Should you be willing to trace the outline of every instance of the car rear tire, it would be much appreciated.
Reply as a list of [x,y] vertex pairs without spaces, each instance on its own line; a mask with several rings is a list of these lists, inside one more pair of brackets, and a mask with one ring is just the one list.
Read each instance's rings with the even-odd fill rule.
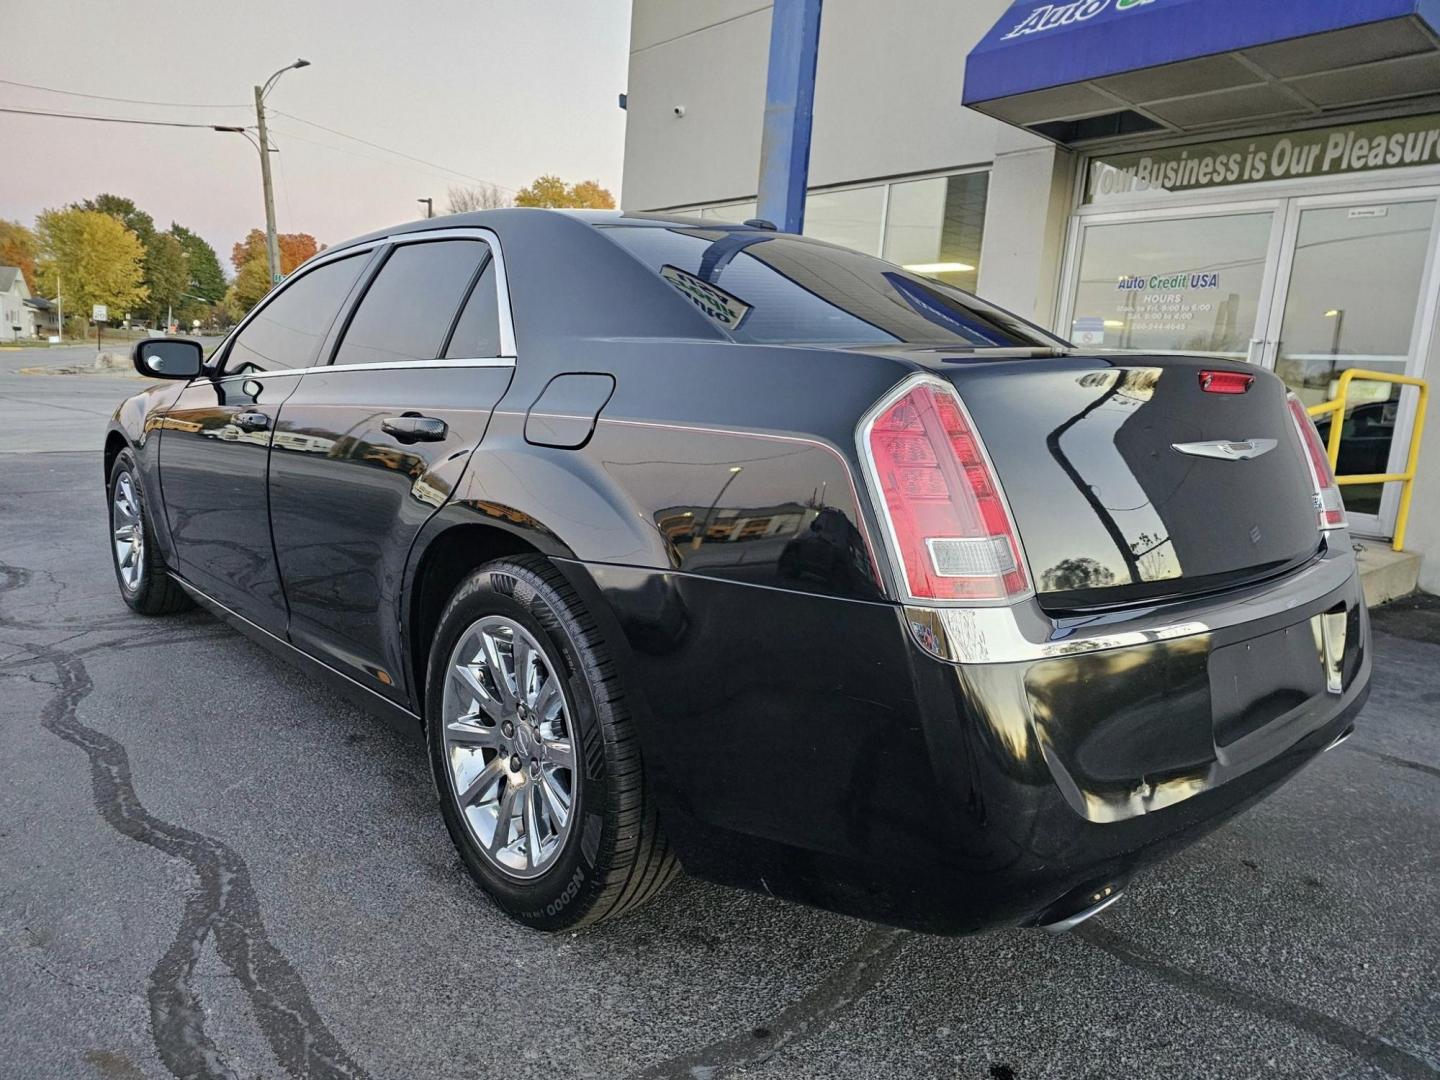
[[109,514],[112,560],[123,600],[133,610],[144,615],[161,615],[177,613],[192,608],[193,602],[180,585],[170,577],[159,548],[154,539],[154,531],[144,491],[132,452],[127,448],[118,454],[112,467],[108,486],[110,510]]
[[469,872],[507,914],[529,927],[550,931],[573,929],[616,916],[647,902],[675,876],[679,866],[661,830],[622,688],[595,624],[569,583],[543,557],[522,556],[489,563],[462,581],[444,610],[430,652],[426,689],[426,727],[433,774],[446,826]]

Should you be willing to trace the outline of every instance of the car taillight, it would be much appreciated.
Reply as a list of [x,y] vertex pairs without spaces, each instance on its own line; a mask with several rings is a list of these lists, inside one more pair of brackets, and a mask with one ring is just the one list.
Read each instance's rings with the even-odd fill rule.
[[916,382],[887,405],[864,428],[861,437],[875,485],[911,598],[942,600],[1006,600],[1029,592],[1029,582],[1015,526],[989,461],[958,395],[947,385],[928,379]]
[[1289,394],[1288,399],[1290,414],[1301,440],[1312,481],[1319,528],[1323,531],[1345,528],[1348,524],[1341,494],[1329,462],[1326,449],[1322,443],[1315,425],[1302,404],[1294,394]]

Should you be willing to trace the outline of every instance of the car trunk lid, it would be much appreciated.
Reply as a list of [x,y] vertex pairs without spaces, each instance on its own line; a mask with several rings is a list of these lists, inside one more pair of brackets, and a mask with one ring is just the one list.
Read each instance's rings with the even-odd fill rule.
[[[1013,513],[1041,604],[1051,611],[1078,611],[1165,600],[1214,591],[1280,574],[1313,558],[1319,547],[1313,486],[1280,380],[1261,370],[1215,358],[1077,355],[988,358],[981,352],[954,361],[932,352],[917,358],[955,385],[988,451]],[[1213,372],[1252,375],[1243,392],[1235,392],[1234,380],[1207,378]]]

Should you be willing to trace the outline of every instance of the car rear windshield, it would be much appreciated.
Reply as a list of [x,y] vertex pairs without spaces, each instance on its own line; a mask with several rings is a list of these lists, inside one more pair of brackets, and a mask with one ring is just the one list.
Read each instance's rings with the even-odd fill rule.
[[809,343],[869,345],[910,344],[966,348],[1056,348],[1064,344],[1024,321],[951,286],[904,271],[902,267],[831,244],[765,231],[679,226],[604,225],[600,230],[655,272],[738,342],[758,344]]

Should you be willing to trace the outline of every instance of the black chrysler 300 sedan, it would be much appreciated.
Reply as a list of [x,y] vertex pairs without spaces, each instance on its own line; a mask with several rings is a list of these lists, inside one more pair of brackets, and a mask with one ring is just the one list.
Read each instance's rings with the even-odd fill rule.
[[136,367],[167,382],[123,402],[107,432],[105,462],[117,582],[131,608],[156,615],[198,602],[426,739],[442,814],[468,869],[506,912],[537,929],[570,928],[623,912],[655,894],[677,870],[889,923],[951,933],[1008,925],[1071,926],[1117,898],[1132,875],[1259,799],[1349,732],[1371,677],[1369,630],[1341,503],[1310,420],[1274,375],[1220,358],[1087,354],[969,295],[869,256],[765,228],[679,218],[500,210],[423,222],[342,244],[311,260],[261,302],[206,362],[194,341],[155,338],[136,347]]

